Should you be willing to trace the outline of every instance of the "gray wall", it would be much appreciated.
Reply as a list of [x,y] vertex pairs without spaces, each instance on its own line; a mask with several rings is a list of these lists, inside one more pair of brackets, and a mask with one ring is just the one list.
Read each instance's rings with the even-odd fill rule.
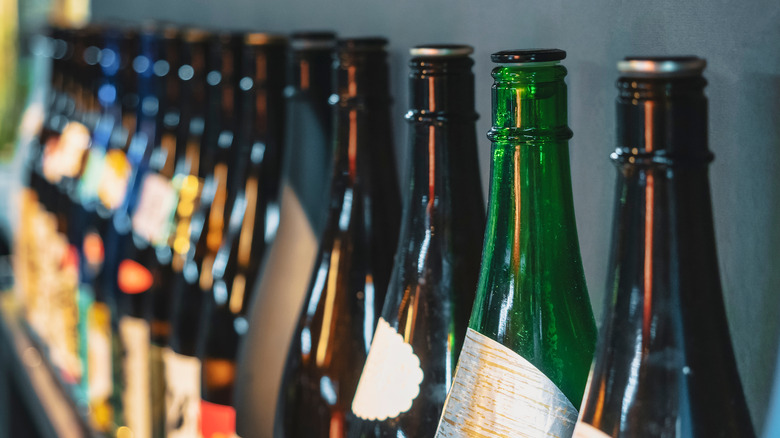
[[[477,127],[480,133],[488,132],[491,78],[489,54],[495,50],[530,47],[558,47],[568,51],[570,123],[575,135],[571,144],[574,190],[582,254],[597,320],[602,313],[616,173],[607,156],[614,147],[615,62],[626,55],[695,54],[706,58],[710,115],[710,145],[717,157],[710,169],[722,281],[738,362],[755,425],[761,430],[766,412],[780,332],[780,268],[780,188],[776,171],[780,168],[780,7],[778,0],[732,1],[723,0],[703,1],[679,0],[643,1],[594,0],[579,2],[552,0],[536,2],[528,0],[404,0],[390,1],[364,0],[255,0],[94,0],[94,18],[121,17],[133,20],[157,18],[217,27],[288,32],[292,30],[331,28],[345,36],[380,35],[389,36],[399,145],[404,146],[407,132],[401,117],[407,105],[406,71],[407,49],[414,44],[437,42],[464,42],[475,46],[478,112],[483,115]],[[482,135],[480,149],[483,183],[487,181],[489,169],[489,143]],[[401,176],[405,176],[405,147],[398,150]]]

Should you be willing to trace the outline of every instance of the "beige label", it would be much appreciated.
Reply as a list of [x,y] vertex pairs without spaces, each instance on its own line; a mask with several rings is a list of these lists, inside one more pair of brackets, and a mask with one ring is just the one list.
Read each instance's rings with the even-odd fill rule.
[[414,353],[411,345],[405,342],[403,337],[388,323],[384,319],[380,318],[356,392],[352,406],[353,413],[361,418],[371,420],[383,420],[396,417],[410,409],[420,390],[420,384],[424,377],[419,358]]
[[143,319],[125,316],[119,322],[119,331],[124,351],[123,366],[124,382],[125,386],[122,398],[126,425],[132,432],[132,436],[136,438],[151,437],[150,384],[149,354],[150,344],[150,329],[148,323]]
[[558,438],[571,436],[578,414],[576,409],[555,384],[529,362],[505,346],[473,330],[468,329],[451,390],[448,396],[436,435],[437,438],[472,437],[486,436],[536,438]]
[[166,348],[162,355],[165,365],[166,389],[166,436],[170,438],[191,438],[200,436],[199,418],[200,414],[200,390],[201,368],[200,361],[196,358],[175,353],[171,348]]
[[149,173],[144,180],[139,202],[132,220],[133,229],[141,236],[154,245],[163,244],[167,239],[170,231],[169,226],[176,207],[176,192],[170,180],[156,173]]
[[571,438],[610,438],[610,436],[599,429],[589,424],[582,422],[578,422],[574,430],[573,437]]

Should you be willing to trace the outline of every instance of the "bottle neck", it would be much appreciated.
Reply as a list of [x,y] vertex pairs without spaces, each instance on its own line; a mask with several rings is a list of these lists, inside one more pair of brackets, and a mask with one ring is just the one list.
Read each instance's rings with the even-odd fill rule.
[[[566,69],[562,66],[510,66],[498,66],[492,73],[495,80],[492,90],[493,109],[492,114],[492,127],[488,135],[492,142],[492,167],[488,216],[490,225],[495,231],[487,236],[512,236],[511,259],[518,264],[530,252],[540,250],[534,242],[543,242],[546,248],[557,244],[559,250],[579,253],[572,197],[568,140],[573,135],[567,124],[567,89],[564,80]],[[558,223],[566,232],[552,236],[537,231],[552,223]]]
[[[651,328],[660,325],[672,329],[681,305],[699,292],[699,298],[714,302],[720,299],[720,291],[708,175],[708,163],[713,159],[707,145],[707,102],[703,92],[706,81],[700,76],[672,79],[653,79],[619,78],[618,83],[618,147],[612,157],[619,170],[618,189],[622,195],[616,211],[615,223],[618,228],[613,249],[610,271],[618,275],[625,291],[636,298],[629,301],[636,309],[622,309],[615,311],[622,317],[630,315],[636,319],[642,334],[642,349],[647,352],[654,342],[678,344],[675,339],[664,339],[651,333]],[[708,287],[679,287],[690,282]],[[625,299],[617,303],[630,304]],[[724,312],[716,308],[713,313]]]
[[[341,52],[337,55],[337,62],[333,75],[336,100],[332,98],[331,103],[335,106],[336,130],[333,179],[347,178],[351,183],[355,183],[357,179],[366,177],[370,166],[380,165],[374,157],[385,155],[386,151],[375,150],[392,144],[386,141],[370,141],[374,137],[391,138],[389,106],[391,101],[388,91],[389,87],[388,70],[385,50]],[[383,167],[392,163],[382,162]]]
[[[508,299],[518,287],[526,296],[552,303],[586,293],[579,248],[573,204],[568,141],[572,134],[567,125],[565,70],[561,65],[528,68],[515,66],[499,67],[493,71],[493,126],[487,136],[492,140],[492,165],[484,255],[477,300]],[[479,332],[494,323],[492,314],[485,312],[485,306],[476,306],[469,325]],[[511,334],[498,332],[497,340],[532,357],[538,345],[518,344]],[[554,290],[542,292],[538,282],[555,284]],[[514,315],[519,321],[535,319],[532,314]],[[557,282],[547,277],[547,272],[555,272],[562,280]],[[566,254],[566,262],[562,264],[561,254]],[[511,284],[507,289],[500,283]]]
[[436,209],[451,209],[453,185],[462,186],[461,194],[479,193],[479,203],[482,203],[477,157],[475,121],[478,117],[474,108],[474,77],[471,71],[474,62],[469,57],[441,57],[437,58],[415,58],[411,60],[409,83],[411,108],[405,118],[411,123],[409,160],[411,184],[404,211],[414,216],[424,215],[431,216]]
[[617,102],[617,149],[616,154],[627,159],[633,156],[635,161],[642,160],[649,162],[676,164],[687,162],[695,164],[711,160],[712,156],[708,149],[707,128],[707,102],[703,90],[707,83],[701,75],[670,79],[621,77],[617,83],[619,94]]

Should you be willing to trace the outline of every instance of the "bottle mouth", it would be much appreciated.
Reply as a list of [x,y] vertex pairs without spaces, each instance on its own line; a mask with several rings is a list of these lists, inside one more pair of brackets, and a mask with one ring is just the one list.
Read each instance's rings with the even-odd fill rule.
[[491,55],[492,62],[502,64],[522,65],[523,64],[535,64],[541,66],[540,63],[548,63],[553,65],[566,58],[566,51],[558,49],[523,49],[519,50],[508,50],[496,52]]
[[286,43],[287,39],[282,35],[269,33],[259,32],[252,32],[245,34],[244,39],[245,45],[251,46],[274,45],[281,45]]
[[388,43],[388,39],[381,37],[359,37],[357,38],[347,38],[338,40],[338,46],[341,51],[367,51],[382,50]]
[[428,44],[426,45],[419,45],[410,49],[410,55],[414,57],[432,57],[436,58],[443,57],[463,57],[471,55],[474,50],[472,46],[459,44]]
[[293,50],[328,50],[333,49],[336,45],[336,35],[334,32],[326,31],[308,31],[304,32],[297,32],[290,35],[290,45]]
[[202,29],[194,28],[190,28],[185,30],[183,36],[183,40],[188,43],[198,43],[203,42],[210,38],[211,34],[207,31]]
[[623,76],[636,77],[675,77],[700,75],[706,66],[706,60],[695,56],[666,56],[662,57],[627,57],[616,64],[619,71]]

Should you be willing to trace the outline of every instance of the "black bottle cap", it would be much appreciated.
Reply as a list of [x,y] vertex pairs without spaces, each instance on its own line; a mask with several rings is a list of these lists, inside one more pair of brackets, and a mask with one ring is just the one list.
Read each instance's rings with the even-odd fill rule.
[[428,44],[424,45],[419,45],[410,49],[410,55],[414,57],[430,57],[434,58],[445,57],[457,57],[468,56],[473,53],[473,47],[468,45],[458,44]]
[[496,63],[506,64],[519,63],[548,62],[564,60],[566,56],[566,51],[558,49],[523,49],[521,50],[509,50],[496,52],[491,55],[491,60]]
[[634,77],[670,77],[693,76],[701,74],[706,66],[706,60],[695,56],[652,56],[648,57],[626,57],[623,61],[619,61],[617,65],[618,69],[623,76]]
[[351,38],[341,39],[338,41],[338,45],[341,50],[353,51],[372,50],[383,49],[388,43],[388,39],[381,37],[362,37],[358,38]]

